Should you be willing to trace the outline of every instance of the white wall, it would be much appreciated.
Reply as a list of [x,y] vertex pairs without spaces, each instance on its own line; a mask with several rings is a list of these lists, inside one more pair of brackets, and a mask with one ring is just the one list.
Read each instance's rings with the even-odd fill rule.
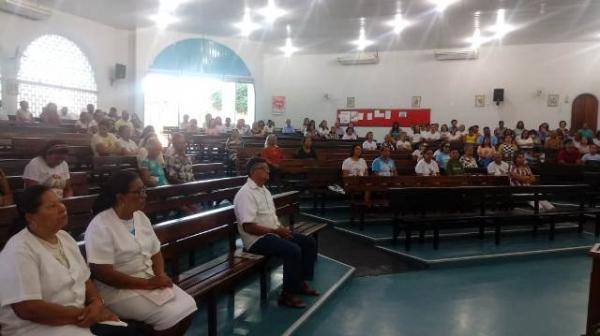
[[167,31],[161,31],[154,28],[147,28],[143,29],[139,29],[135,32],[136,46],[135,50],[136,58],[135,62],[136,66],[136,76],[138,79],[135,91],[136,92],[135,109],[139,116],[143,116],[143,98],[142,81],[147,73],[155,58],[163,50],[169,46],[182,40],[193,38],[204,38],[213,40],[226,46],[231,49],[239,55],[245,63],[254,79],[255,90],[256,94],[256,112],[261,111],[270,105],[270,100],[265,100],[267,96],[264,92],[265,83],[263,77],[263,68],[264,52],[262,43],[258,43],[234,38],[225,38],[194,34],[190,34]]
[[[85,19],[60,12],[55,12],[49,20],[39,21],[34,21],[0,12],[0,71],[2,71],[3,83],[6,84],[16,79],[18,70],[19,61],[12,59],[17,48],[23,51],[30,42],[45,34],[59,34],[73,41],[79,46],[89,59],[96,76],[99,94],[98,104],[100,108],[107,109],[112,106],[122,109],[132,109],[134,105],[131,89],[134,78],[129,75],[133,72],[131,48],[133,41],[132,31],[120,30]],[[120,63],[128,66],[128,79],[117,82],[111,86],[110,75],[115,63]],[[8,90],[3,89],[3,102],[8,113],[15,113],[17,106],[17,96],[8,94]]]
[[[570,121],[572,100],[579,94],[588,92],[600,96],[600,44],[546,44],[482,48],[479,61],[435,61],[432,50],[380,53],[381,61],[379,65],[355,66],[341,66],[334,61],[340,55],[296,55],[290,58],[274,55],[265,56],[265,100],[270,100],[270,96],[287,96],[287,112],[282,116],[273,116],[269,109],[258,110],[257,119],[273,119],[277,125],[282,125],[286,118],[291,118],[295,126],[299,126],[305,116],[318,121],[326,118],[330,123],[334,120],[336,108],[346,108],[346,97],[355,96],[357,108],[409,108],[412,96],[422,96],[422,107],[432,109],[432,122],[448,123],[454,118],[467,125],[496,125],[500,118],[513,128],[518,120],[523,120],[528,128],[537,128],[542,121],[548,121],[554,128],[561,119]],[[504,88],[506,102],[497,108],[491,101],[493,88]],[[488,105],[484,108],[474,108],[474,101],[477,94],[486,94]],[[556,107],[547,107],[547,94],[560,94],[560,105]],[[381,140],[385,129],[374,129]],[[541,88],[544,93],[540,98],[534,93]],[[324,94],[329,94],[330,100],[323,99]],[[359,134],[364,135],[365,130],[359,130]]]

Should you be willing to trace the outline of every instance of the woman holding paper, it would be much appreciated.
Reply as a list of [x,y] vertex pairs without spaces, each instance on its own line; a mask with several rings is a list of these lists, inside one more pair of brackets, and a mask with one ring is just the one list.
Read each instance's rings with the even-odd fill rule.
[[105,300],[108,307],[123,319],[131,319],[143,322],[152,326],[156,335],[183,335],[192,322],[192,315],[197,309],[194,299],[178,287],[174,285],[164,271],[164,262],[160,249],[161,244],[155,234],[149,220],[142,211],[146,196],[143,183],[137,174],[127,171],[121,171],[111,177],[93,207],[95,218],[91,221],[85,234],[87,258],[99,290]]
[[124,323],[113,313],[105,307],[90,276],[90,272],[74,239],[66,232],[61,230],[67,223],[67,210],[56,194],[48,186],[36,185],[25,189],[18,203],[20,218],[13,229],[14,235],[7,243],[0,254],[0,323],[3,336],[80,336],[103,335],[135,335],[133,330]]

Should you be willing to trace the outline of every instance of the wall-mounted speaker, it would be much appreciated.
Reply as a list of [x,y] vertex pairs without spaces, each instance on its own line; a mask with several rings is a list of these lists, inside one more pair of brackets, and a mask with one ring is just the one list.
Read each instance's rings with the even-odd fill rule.
[[495,105],[500,105],[501,102],[504,102],[504,89],[494,89],[493,97],[493,101],[497,104]]
[[126,69],[127,69],[126,65],[120,64],[115,64],[115,69],[114,78],[115,80],[124,79],[126,78]]

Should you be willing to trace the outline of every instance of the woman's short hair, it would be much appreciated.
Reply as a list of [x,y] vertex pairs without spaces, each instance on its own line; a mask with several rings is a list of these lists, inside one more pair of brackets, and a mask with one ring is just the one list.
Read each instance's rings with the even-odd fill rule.
[[124,170],[118,172],[110,177],[110,178],[104,185],[101,192],[97,198],[93,205],[92,210],[95,215],[116,205],[118,194],[126,194],[129,192],[130,184],[137,179],[139,179],[139,175],[132,171]]

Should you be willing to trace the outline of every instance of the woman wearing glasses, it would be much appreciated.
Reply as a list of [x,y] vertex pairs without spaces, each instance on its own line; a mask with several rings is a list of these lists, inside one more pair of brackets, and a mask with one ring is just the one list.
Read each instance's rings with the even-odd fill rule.
[[164,262],[160,249],[161,245],[154,232],[149,220],[142,211],[146,198],[144,184],[137,174],[127,171],[121,171],[110,179],[94,205],[93,210],[96,216],[89,225],[85,235],[88,262],[100,292],[109,308],[121,318],[140,321],[152,326],[156,335],[183,335],[190,325],[193,313],[197,309],[194,299],[172,283],[164,268]]

